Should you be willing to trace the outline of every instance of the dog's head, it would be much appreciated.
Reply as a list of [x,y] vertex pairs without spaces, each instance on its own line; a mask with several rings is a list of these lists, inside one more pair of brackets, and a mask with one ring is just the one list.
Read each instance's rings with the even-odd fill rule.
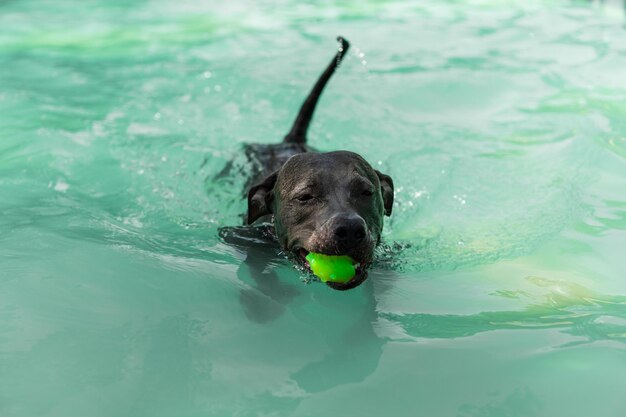
[[341,290],[355,288],[367,278],[367,269],[372,262],[374,249],[379,242],[383,226],[383,216],[391,214],[393,202],[393,182],[391,178],[375,170],[360,156],[351,152],[339,151],[326,153],[301,153],[290,158],[281,169],[250,189],[248,195],[248,225],[263,215],[274,214],[276,236],[283,249],[293,254],[304,266],[309,267],[305,257],[310,252],[332,255],[349,255],[359,264],[355,277],[345,284],[329,282],[329,286]]

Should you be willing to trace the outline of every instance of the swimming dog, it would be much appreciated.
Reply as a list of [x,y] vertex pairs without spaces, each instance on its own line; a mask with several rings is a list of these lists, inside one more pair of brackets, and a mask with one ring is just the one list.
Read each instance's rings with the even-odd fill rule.
[[349,41],[338,36],[339,47],[333,58],[313,87],[303,104],[289,132],[279,144],[245,144],[245,153],[255,175],[250,181],[247,194],[247,213],[245,224],[268,222],[274,237],[284,251],[292,255],[294,260],[310,270],[306,256],[310,252],[332,255],[349,255],[357,264],[355,276],[347,283],[327,282],[330,287],[339,290],[351,289],[361,284],[368,277],[367,270],[371,265],[375,247],[379,244],[383,227],[383,216],[392,214],[394,191],[392,178],[376,170],[360,155],[349,151],[317,152],[307,144],[307,131],[322,91],[348,51]]

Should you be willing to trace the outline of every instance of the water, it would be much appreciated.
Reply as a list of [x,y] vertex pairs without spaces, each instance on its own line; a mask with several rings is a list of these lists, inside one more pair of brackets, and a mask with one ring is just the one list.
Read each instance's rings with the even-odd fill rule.
[[[17,416],[491,416],[624,416],[626,379],[626,196],[626,35],[622,8],[612,3],[525,1],[402,2],[398,1],[313,2],[113,2],[3,1],[0,9],[0,416]],[[384,247],[366,285],[345,294],[306,279],[272,247],[257,247],[256,266],[266,278],[258,284],[242,264],[247,250],[220,242],[217,228],[241,223],[243,177],[218,181],[212,179],[246,142],[275,142],[287,131],[299,104],[333,52],[338,33],[353,41],[353,50],[326,90],[312,126],[311,143],[322,150],[354,149],[395,179],[397,197],[393,215],[386,224]]]

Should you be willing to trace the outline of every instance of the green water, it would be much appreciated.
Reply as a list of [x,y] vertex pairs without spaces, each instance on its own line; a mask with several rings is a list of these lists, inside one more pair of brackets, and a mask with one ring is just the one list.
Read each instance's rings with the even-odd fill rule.
[[[458,1],[248,2],[143,1],[134,2],[0,1],[0,416],[296,416],[623,417],[626,413],[626,36],[623,11],[614,4],[534,1]],[[257,285],[242,263],[246,250],[219,241],[217,228],[241,223],[243,177],[211,180],[246,142],[273,142],[283,137],[302,99],[334,51],[338,33],[353,41],[353,50],[326,90],[312,126],[311,143],[322,150],[354,149],[395,179],[396,203],[385,230],[385,245],[366,284],[346,294],[309,282],[270,246],[256,267],[268,278]]]

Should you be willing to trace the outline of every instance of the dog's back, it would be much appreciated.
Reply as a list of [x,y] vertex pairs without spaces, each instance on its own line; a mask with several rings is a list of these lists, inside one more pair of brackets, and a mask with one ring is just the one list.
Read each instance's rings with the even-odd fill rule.
[[350,46],[348,41],[342,37],[338,37],[339,47],[332,60],[321,75],[303,103],[297,116],[289,132],[280,143],[262,144],[244,144],[244,152],[249,164],[251,174],[246,185],[246,189],[282,167],[287,160],[294,155],[315,150],[307,145],[307,132],[317,104],[325,86],[343,59]]

